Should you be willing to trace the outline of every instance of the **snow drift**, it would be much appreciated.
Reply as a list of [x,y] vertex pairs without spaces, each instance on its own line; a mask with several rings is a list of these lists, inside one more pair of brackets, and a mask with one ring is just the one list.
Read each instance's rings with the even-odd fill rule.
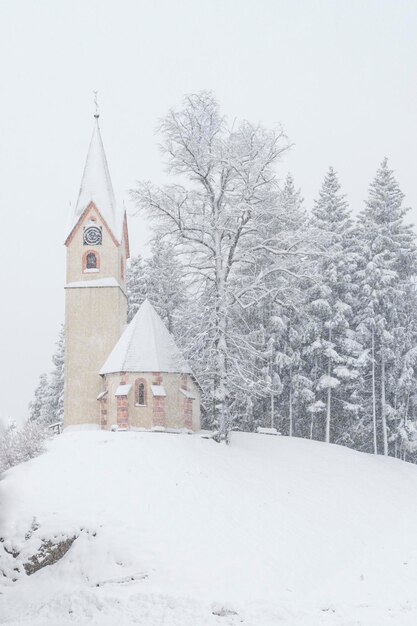
[[[118,433],[83,430],[65,433],[50,442],[48,453],[8,471],[0,483],[0,568],[5,571],[0,588],[0,622],[9,625],[54,626],[71,624],[192,626],[242,623],[253,626],[292,625],[415,625],[417,618],[417,549],[415,538],[417,523],[417,467],[397,460],[358,453],[348,449],[305,440],[234,433],[230,449],[198,436],[134,432]],[[58,560],[28,576],[23,566],[46,544],[61,545],[67,546]]]

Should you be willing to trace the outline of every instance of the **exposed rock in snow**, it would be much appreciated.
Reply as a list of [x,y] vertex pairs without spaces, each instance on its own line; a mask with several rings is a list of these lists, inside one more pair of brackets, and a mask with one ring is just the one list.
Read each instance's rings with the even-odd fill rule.
[[23,565],[24,568],[27,575],[31,575],[38,571],[44,567],[55,564],[58,561],[66,554],[77,537],[73,536],[57,542],[50,540],[43,541],[38,551],[27,560]]
[[[234,626],[242,623],[246,626],[342,626],[350,624],[365,626],[414,626],[417,622],[415,583],[417,576],[417,552],[415,548],[417,467],[394,459],[364,454],[345,448],[296,438],[263,436],[233,432],[231,448],[197,436],[133,432],[117,433],[74,429],[50,441],[48,453],[8,470],[0,482],[1,521],[0,526],[0,568],[8,572],[0,578],[0,622],[12,626],[106,626],[143,624],[147,626]],[[14,571],[16,564],[25,563],[48,540],[55,544],[74,536],[78,537],[60,559],[30,575]]]

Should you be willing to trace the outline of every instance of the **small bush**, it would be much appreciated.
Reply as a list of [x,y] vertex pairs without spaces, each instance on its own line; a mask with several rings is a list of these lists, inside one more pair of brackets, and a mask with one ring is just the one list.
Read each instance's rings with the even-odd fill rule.
[[48,431],[44,424],[29,419],[23,426],[19,428],[14,420],[10,420],[6,427],[0,430],[0,472],[4,471],[15,465],[26,461],[41,454],[44,450],[45,441],[48,436]]

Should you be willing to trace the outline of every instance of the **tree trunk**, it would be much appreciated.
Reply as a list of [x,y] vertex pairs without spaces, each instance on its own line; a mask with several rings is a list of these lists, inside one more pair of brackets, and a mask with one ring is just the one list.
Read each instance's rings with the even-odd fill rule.
[[[329,386],[327,390],[327,402],[326,419],[326,423],[325,442],[330,444],[330,434],[331,412],[331,387]],[[328,365],[328,377],[331,378],[331,360],[329,356]],[[331,341],[331,328],[329,328],[329,345]]]
[[219,439],[229,444],[229,431],[230,427],[228,418],[226,405],[227,387],[227,342],[226,340],[227,320],[226,286],[221,251],[221,237],[219,232],[215,232],[216,258],[216,328],[217,338],[215,342],[215,347],[216,377],[217,387],[214,391],[215,403],[215,414],[216,420],[219,426]]
[[[332,388],[328,386],[327,391],[327,399],[326,422],[326,440],[325,438],[326,443],[330,443],[330,426],[331,412],[332,392]],[[329,362],[327,368],[327,374],[330,379],[332,372],[332,361],[329,356]],[[332,330],[333,329],[329,328],[329,345],[332,339]]]
[[410,391],[407,395],[406,407],[405,411],[404,420],[405,424],[407,424],[408,420],[409,404],[410,396]]
[[[328,387],[327,392],[327,404],[326,425],[325,443],[330,443],[330,434],[331,412],[331,389],[332,388]],[[330,364],[329,366],[329,371],[330,369]]]
[[270,424],[271,428],[274,428],[274,399],[273,382],[274,378],[273,377],[274,372],[273,371],[273,358],[272,347],[271,349],[270,368],[271,393],[270,398]]
[[290,373],[290,377],[289,398],[289,436],[292,437],[293,435],[293,416],[292,395],[292,376]]
[[385,382],[385,358],[383,348],[381,350],[381,416],[382,420],[383,440],[383,445],[384,455],[388,456],[388,442],[387,433],[386,410],[386,405]]
[[376,412],[376,391],[375,368],[375,342],[374,329],[372,329],[371,342],[372,368],[372,404],[373,426],[373,438],[374,454],[378,454],[377,445],[377,435]]
[[216,343],[216,362],[217,378],[216,376],[217,387],[214,391],[216,419],[219,425],[219,433],[221,441],[229,442],[229,425],[227,417],[226,404],[226,356],[227,352],[226,339],[226,321],[224,315],[220,315],[217,324],[218,339]]

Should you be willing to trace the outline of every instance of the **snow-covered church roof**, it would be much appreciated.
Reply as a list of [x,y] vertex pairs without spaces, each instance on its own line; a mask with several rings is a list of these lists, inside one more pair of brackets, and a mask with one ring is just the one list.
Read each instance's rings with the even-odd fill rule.
[[174,340],[164,323],[148,300],[145,300],[130,323],[125,330],[100,371],[100,375],[119,372],[152,372],[191,373],[191,369],[183,357]]
[[90,143],[77,202],[74,209],[71,213],[68,224],[67,233],[70,234],[90,202],[93,202],[116,238],[120,238],[121,223],[123,218],[118,212],[109,170],[102,140],[98,120],[98,116],[95,116],[95,120],[92,137]]

